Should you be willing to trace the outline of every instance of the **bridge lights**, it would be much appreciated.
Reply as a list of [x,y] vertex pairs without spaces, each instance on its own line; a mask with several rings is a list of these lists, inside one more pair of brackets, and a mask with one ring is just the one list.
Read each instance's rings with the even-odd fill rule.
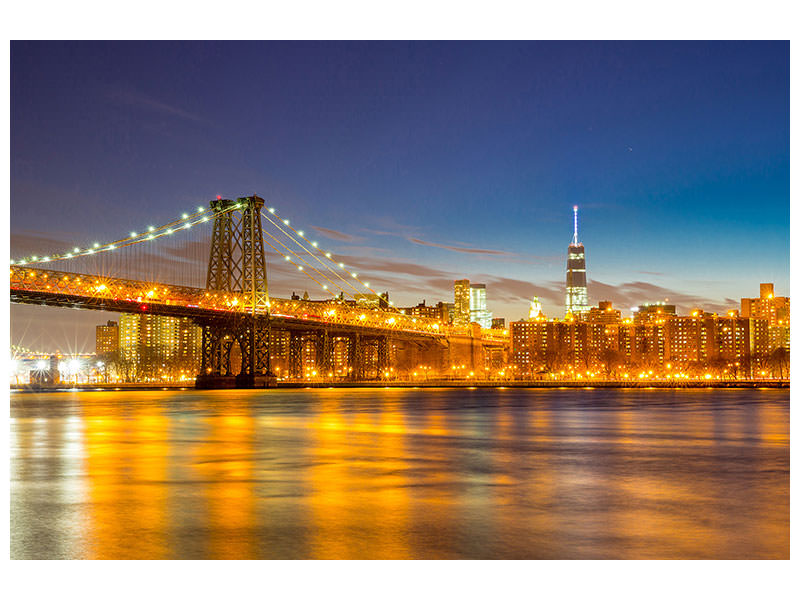
[[153,226],[149,226],[148,229],[149,232],[153,232],[155,229],[155,227]]
[[290,222],[288,221],[290,220],[285,219],[284,218],[283,223],[288,226]]
[[100,244],[96,242],[93,244],[93,248],[97,249],[98,248],[100,247]]
[[186,213],[183,213],[182,215],[182,219],[188,219],[189,217],[190,216]]
[[304,232],[301,230],[297,232],[300,237],[303,237],[304,236]]
[[271,212],[269,213],[273,214],[275,213],[275,209],[273,208],[268,208],[268,212]]

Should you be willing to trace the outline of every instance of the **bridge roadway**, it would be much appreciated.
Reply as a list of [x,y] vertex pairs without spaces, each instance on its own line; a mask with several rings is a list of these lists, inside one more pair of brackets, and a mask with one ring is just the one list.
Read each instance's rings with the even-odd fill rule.
[[[19,266],[10,267],[10,298],[12,303],[27,304],[139,314],[150,314],[173,317],[189,317],[199,323],[250,316],[253,312],[247,295],[183,286]],[[412,340],[446,340],[450,338],[480,338],[483,345],[505,347],[509,344],[507,332],[444,324],[434,319],[405,315],[398,312],[350,304],[335,300],[322,302],[271,298],[268,318],[272,327],[300,331],[326,330],[333,334],[359,333],[369,335],[389,335],[393,338]],[[267,313],[256,310],[255,315]]]

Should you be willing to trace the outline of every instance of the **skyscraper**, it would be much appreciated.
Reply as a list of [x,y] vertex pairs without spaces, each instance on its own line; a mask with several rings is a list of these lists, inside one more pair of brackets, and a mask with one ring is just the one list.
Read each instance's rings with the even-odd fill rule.
[[480,324],[482,328],[491,328],[492,313],[487,310],[486,289],[485,284],[471,284],[469,291],[469,304],[470,322],[476,322]]
[[585,251],[583,244],[578,242],[578,225],[577,217],[578,207],[574,205],[574,233],[572,241],[568,248],[566,279],[566,312],[575,315],[586,313],[589,309],[586,282],[586,274]]
[[470,282],[466,279],[454,281],[454,303],[453,322],[457,325],[467,325],[470,321]]

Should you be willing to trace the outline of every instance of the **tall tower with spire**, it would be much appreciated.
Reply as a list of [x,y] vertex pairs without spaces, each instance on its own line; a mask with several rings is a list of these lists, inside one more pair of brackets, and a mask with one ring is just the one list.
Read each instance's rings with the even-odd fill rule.
[[585,250],[583,244],[578,241],[578,206],[573,206],[574,218],[574,232],[572,240],[568,248],[566,279],[566,313],[574,315],[587,312],[589,309],[586,282],[586,273]]

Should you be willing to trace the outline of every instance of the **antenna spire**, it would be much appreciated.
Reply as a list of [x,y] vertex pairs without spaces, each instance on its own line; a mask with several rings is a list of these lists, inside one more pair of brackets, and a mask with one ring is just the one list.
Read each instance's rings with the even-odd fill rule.
[[578,205],[573,206],[574,218],[574,233],[572,243],[573,246],[577,246],[579,244],[578,241]]

